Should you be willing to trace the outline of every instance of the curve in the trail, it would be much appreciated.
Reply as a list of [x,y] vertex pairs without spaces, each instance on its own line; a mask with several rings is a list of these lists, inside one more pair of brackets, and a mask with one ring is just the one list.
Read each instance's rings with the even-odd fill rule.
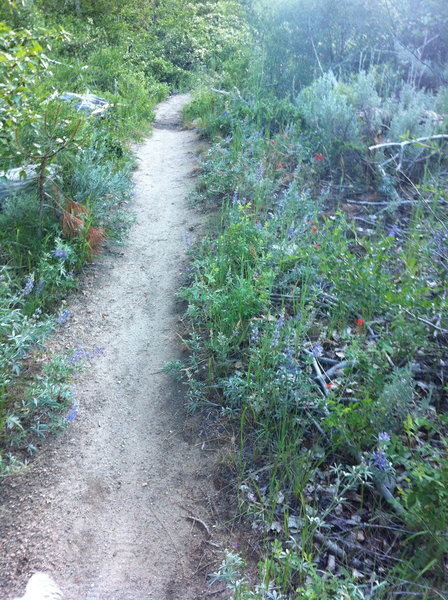
[[176,331],[178,317],[175,298],[186,256],[185,240],[200,225],[200,218],[185,202],[195,164],[196,133],[181,128],[180,113],[187,96],[174,96],[159,106],[154,134],[135,150],[140,165],[135,174],[134,209],[137,219],[121,257],[102,256],[85,277],[83,293],[71,301],[72,320],[52,345],[59,346],[103,347],[105,351],[91,362],[75,383],[81,409],[78,418],[64,434],[49,441],[25,474],[9,479],[0,487],[0,597],[7,599],[23,591],[27,578],[38,569],[53,574],[68,600],[100,600],[193,599],[201,596],[204,577],[194,563],[204,560],[204,532],[185,516],[196,513],[207,519],[206,510],[215,493],[211,480],[211,460],[199,444],[191,443],[185,425],[182,393],[159,369],[180,353]]

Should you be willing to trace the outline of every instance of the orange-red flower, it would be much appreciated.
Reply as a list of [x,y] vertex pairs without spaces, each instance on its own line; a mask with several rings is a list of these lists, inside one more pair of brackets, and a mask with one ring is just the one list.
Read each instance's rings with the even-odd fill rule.
[[319,153],[315,153],[314,155],[314,159],[319,162],[322,161],[324,157],[323,154]]
[[363,331],[365,324],[364,320],[361,318],[357,318],[355,328],[358,333],[359,333]]

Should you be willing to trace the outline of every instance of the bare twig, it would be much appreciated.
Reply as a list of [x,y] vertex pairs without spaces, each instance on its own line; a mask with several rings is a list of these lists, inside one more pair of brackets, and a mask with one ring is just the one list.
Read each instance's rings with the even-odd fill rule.
[[331,378],[337,371],[346,367],[353,367],[356,365],[356,361],[352,360],[347,360],[349,361],[342,361],[338,363],[329,369],[325,374],[327,378]]
[[227,95],[231,95],[231,93],[227,91],[223,90],[220,90],[215,88],[211,88],[211,92],[212,91],[219,94],[229,96]]
[[314,539],[319,543],[323,545],[335,555],[342,560],[349,562],[357,569],[365,571],[368,565],[367,566],[366,562],[361,561],[355,557],[348,557],[347,553],[339,546],[334,542],[326,538],[323,534],[316,530],[313,534]]
[[192,515],[186,515],[188,516],[184,517],[185,519],[190,520],[195,523],[197,523],[201,525],[204,529],[209,537],[211,537],[211,534],[209,528],[206,523],[202,520]]
[[326,385],[325,377],[324,376],[316,359],[313,355],[311,355],[314,369],[316,373],[316,378],[320,385],[322,389],[325,396],[329,396],[329,391]]
[[448,330],[441,327],[435,324],[428,320],[418,316],[408,310],[404,308],[403,307],[404,312],[405,312],[410,316],[421,322],[426,324],[430,326],[436,330],[442,332],[440,333],[448,334]]
[[403,148],[408,145],[419,143],[432,140],[439,139],[448,139],[448,134],[438,134],[431,136],[427,136],[411,140],[407,140],[402,142],[387,142],[370,146],[368,148],[370,151],[381,148],[390,147],[397,147]]

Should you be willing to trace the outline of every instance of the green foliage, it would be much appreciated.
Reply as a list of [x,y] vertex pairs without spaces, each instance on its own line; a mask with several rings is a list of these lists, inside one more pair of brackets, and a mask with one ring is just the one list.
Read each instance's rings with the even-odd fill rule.
[[[34,452],[34,438],[56,430],[65,421],[59,417],[70,402],[69,380],[73,365],[63,357],[57,366],[38,367],[38,353],[57,321],[61,326],[69,316],[66,309],[54,317],[67,295],[76,285],[76,276],[94,253],[88,233],[96,232],[97,238],[102,238],[106,229],[109,240],[122,241],[133,218],[126,206],[131,194],[131,174],[134,163],[128,149],[128,140],[148,130],[154,115],[154,106],[172,91],[187,86],[193,76],[190,71],[224,59],[237,60],[248,35],[240,4],[235,0],[184,2],[177,0],[153,3],[80,0],[76,2],[37,0],[33,2],[8,2],[0,4],[0,163],[2,171],[16,166],[35,176],[28,189],[0,200],[0,474],[15,472],[26,453]],[[62,103],[61,92],[90,93],[106,99],[111,105],[101,118],[76,109],[75,103]],[[259,300],[256,290],[241,289],[241,315],[257,310]],[[250,294],[253,306],[247,310],[245,300]]]
[[[446,150],[445,89],[435,72],[426,90],[410,61],[399,64],[388,51],[394,37],[382,20],[390,8],[383,3],[317,3],[304,2],[256,3],[258,35],[253,47],[256,57],[246,54],[243,62],[225,64],[227,71],[204,78],[184,116],[215,143],[202,160],[195,200],[221,207],[215,233],[196,248],[189,285],[182,291],[191,325],[190,358],[176,373],[188,373],[191,409],[218,410],[222,419],[239,431],[238,475],[242,510],[260,531],[277,532],[282,541],[277,554],[268,557],[259,588],[234,574],[241,569],[236,556],[223,566],[222,573],[235,597],[266,597],[305,598],[362,597],[369,585],[351,580],[343,568],[352,568],[359,554],[350,552],[338,524],[356,519],[389,540],[388,526],[406,529],[398,534],[401,547],[388,550],[402,561],[396,569],[382,559],[372,538],[375,573],[384,573],[369,587],[368,597],[393,598],[397,588],[402,596],[430,598],[430,587],[443,587],[445,538],[435,522],[437,511],[447,511],[447,498],[443,495],[446,433],[444,375],[439,373],[446,353],[446,260],[447,254],[445,184]],[[329,550],[337,553],[337,576],[323,580]],[[402,43],[411,39],[400,22],[397,32]],[[395,20],[407,2],[396,3],[390,17]],[[416,31],[424,25],[420,6],[415,19]],[[430,502],[431,480],[435,489],[435,508]],[[348,551],[344,559],[331,543]],[[286,545],[291,536],[298,542],[294,549]],[[415,138],[439,136],[419,143]],[[373,572],[366,567],[363,582]]]

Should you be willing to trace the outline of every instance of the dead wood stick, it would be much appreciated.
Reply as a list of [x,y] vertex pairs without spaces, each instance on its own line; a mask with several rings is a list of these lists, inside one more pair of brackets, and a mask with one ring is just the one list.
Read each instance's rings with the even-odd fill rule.
[[212,91],[219,94],[226,95],[231,95],[231,93],[227,91],[223,90],[220,90],[215,88],[211,88],[211,92]]
[[404,308],[403,310],[409,315],[423,323],[424,323],[432,327],[436,330],[441,332],[445,334],[448,334],[448,330],[438,326],[430,321],[427,320],[416,315],[408,310]]
[[346,367],[353,367],[356,365],[356,361],[352,360],[345,360],[347,361],[342,361],[338,363],[329,369],[325,374],[327,378],[331,378],[337,371]]
[[326,385],[325,377],[324,377],[315,357],[311,354],[312,358],[313,366],[316,373],[316,378],[320,385],[325,396],[329,396],[329,391]]
[[323,545],[340,559],[349,562],[357,569],[361,570],[365,570],[367,566],[366,563],[354,557],[348,557],[347,553],[339,546],[335,543],[325,537],[321,532],[315,531],[313,535],[314,539],[319,543]]
[[402,142],[389,142],[373,145],[368,148],[370,151],[381,148],[390,147],[397,147],[403,148],[408,145],[414,144],[437,139],[448,139],[448,134],[438,134],[431,136],[427,136],[411,140],[407,140]]
[[210,539],[211,535],[209,528],[206,523],[202,520],[192,515],[186,515],[188,516],[184,517],[185,519],[190,520],[195,523],[197,523],[201,525],[203,527],[207,534]]

